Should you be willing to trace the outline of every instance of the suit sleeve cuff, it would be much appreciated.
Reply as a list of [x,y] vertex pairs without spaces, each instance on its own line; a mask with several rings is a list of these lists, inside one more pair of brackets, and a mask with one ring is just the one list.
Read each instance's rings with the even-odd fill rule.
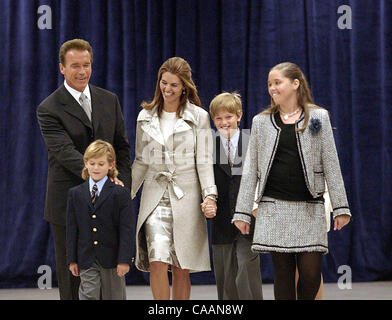
[[348,207],[343,207],[339,208],[333,209],[333,218],[336,218],[337,216],[344,215],[349,215],[351,218],[351,214],[350,211]]
[[234,223],[236,221],[242,221],[248,223],[250,226],[251,222],[251,215],[244,213],[235,213],[232,220],[231,219],[231,223]]
[[208,187],[204,189],[202,193],[203,199],[207,196],[211,194],[217,196],[218,194],[217,188],[216,185],[214,185],[209,187]]

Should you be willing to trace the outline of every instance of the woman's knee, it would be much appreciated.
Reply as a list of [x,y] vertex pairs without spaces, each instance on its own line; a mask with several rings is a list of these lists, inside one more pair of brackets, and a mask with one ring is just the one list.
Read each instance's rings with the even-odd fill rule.
[[157,261],[152,261],[154,262],[150,262],[150,272],[154,272],[152,273],[159,272],[167,272],[168,270],[168,264],[163,262]]
[[189,270],[187,269],[183,269],[173,266],[171,266],[173,276],[177,278],[189,278]]

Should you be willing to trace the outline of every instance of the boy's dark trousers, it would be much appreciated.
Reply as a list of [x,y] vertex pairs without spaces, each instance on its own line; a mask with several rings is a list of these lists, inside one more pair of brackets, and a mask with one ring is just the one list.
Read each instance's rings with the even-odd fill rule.
[[260,262],[259,254],[251,251],[251,242],[240,235],[239,235],[232,244],[213,245],[213,253],[214,273],[216,281],[218,296],[218,300],[263,300],[261,279]]
[[126,300],[126,291],[125,276],[119,277],[117,274],[117,268],[104,268],[96,261],[87,269],[80,270],[81,284],[79,290],[79,300]]
[[235,209],[241,178],[243,165],[247,149],[249,139],[249,135],[240,132],[236,154],[233,163],[232,167],[229,166],[227,157],[219,135],[214,140],[215,144],[214,153],[214,168],[215,182],[218,188],[217,209],[216,217],[211,220],[211,236],[213,252],[213,256],[214,272],[216,280],[218,293],[218,299],[262,299],[262,289],[259,254],[251,252],[251,245],[253,236],[255,220],[253,216],[249,235],[244,236],[240,232],[231,222]]

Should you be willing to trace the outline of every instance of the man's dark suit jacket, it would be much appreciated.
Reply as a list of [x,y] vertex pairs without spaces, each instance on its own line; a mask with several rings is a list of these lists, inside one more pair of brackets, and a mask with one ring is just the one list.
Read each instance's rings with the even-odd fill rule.
[[108,179],[105,183],[94,205],[92,205],[88,181],[69,190],[68,199],[66,221],[66,235],[67,263],[77,262],[79,269],[88,269],[96,259],[103,268],[115,268],[118,263],[126,263],[131,265],[131,260],[135,247],[135,219],[133,213],[131,201],[130,191],[126,188],[116,185]]
[[42,102],[37,108],[37,116],[41,131],[48,150],[48,169],[47,186],[44,219],[55,224],[65,226],[67,195],[69,189],[82,183],[81,173],[84,166],[83,155],[88,145],[95,140],[102,139],[112,144],[115,150],[117,159],[116,164],[119,171],[119,179],[123,181],[125,186],[129,188],[131,176],[130,169],[130,146],[126,135],[123,117],[117,96],[109,91],[90,85],[92,105],[92,123],[88,118],[81,106],[63,85],[62,85]]
[[[211,240],[213,245],[225,244],[229,244],[233,243],[235,239],[240,232],[231,221],[234,215],[236,203],[242,175],[242,169],[246,154],[249,139],[249,135],[240,132],[240,136],[232,169],[228,163],[228,159],[219,135],[218,131],[214,141],[214,167],[215,183],[218,189],[217,208],[216,216],[211,221]],[[254,217],[252,216],[251,230],[249,235],[240,235],[252,241],[254,230]]]

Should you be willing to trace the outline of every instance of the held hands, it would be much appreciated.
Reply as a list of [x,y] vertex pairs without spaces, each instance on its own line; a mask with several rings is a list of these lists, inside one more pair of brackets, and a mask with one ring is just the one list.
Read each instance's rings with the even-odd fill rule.
[[212,218],[216,216],[217,207],[216,205],[216,201],[213,200],[206,197],[201,205],[202,212],[203,212],[206,218]]
[[125,275],[125,274],[129,272],[130,268],[129,264],[125,263],[118,263],[117,268],[117,273],[119,277],[121,277]]
[[350,216],[346,214],[345,214],[337,216],[334,220],[334,231],[339,230],[341,230],[344,226],[348,224],[350,220]]

